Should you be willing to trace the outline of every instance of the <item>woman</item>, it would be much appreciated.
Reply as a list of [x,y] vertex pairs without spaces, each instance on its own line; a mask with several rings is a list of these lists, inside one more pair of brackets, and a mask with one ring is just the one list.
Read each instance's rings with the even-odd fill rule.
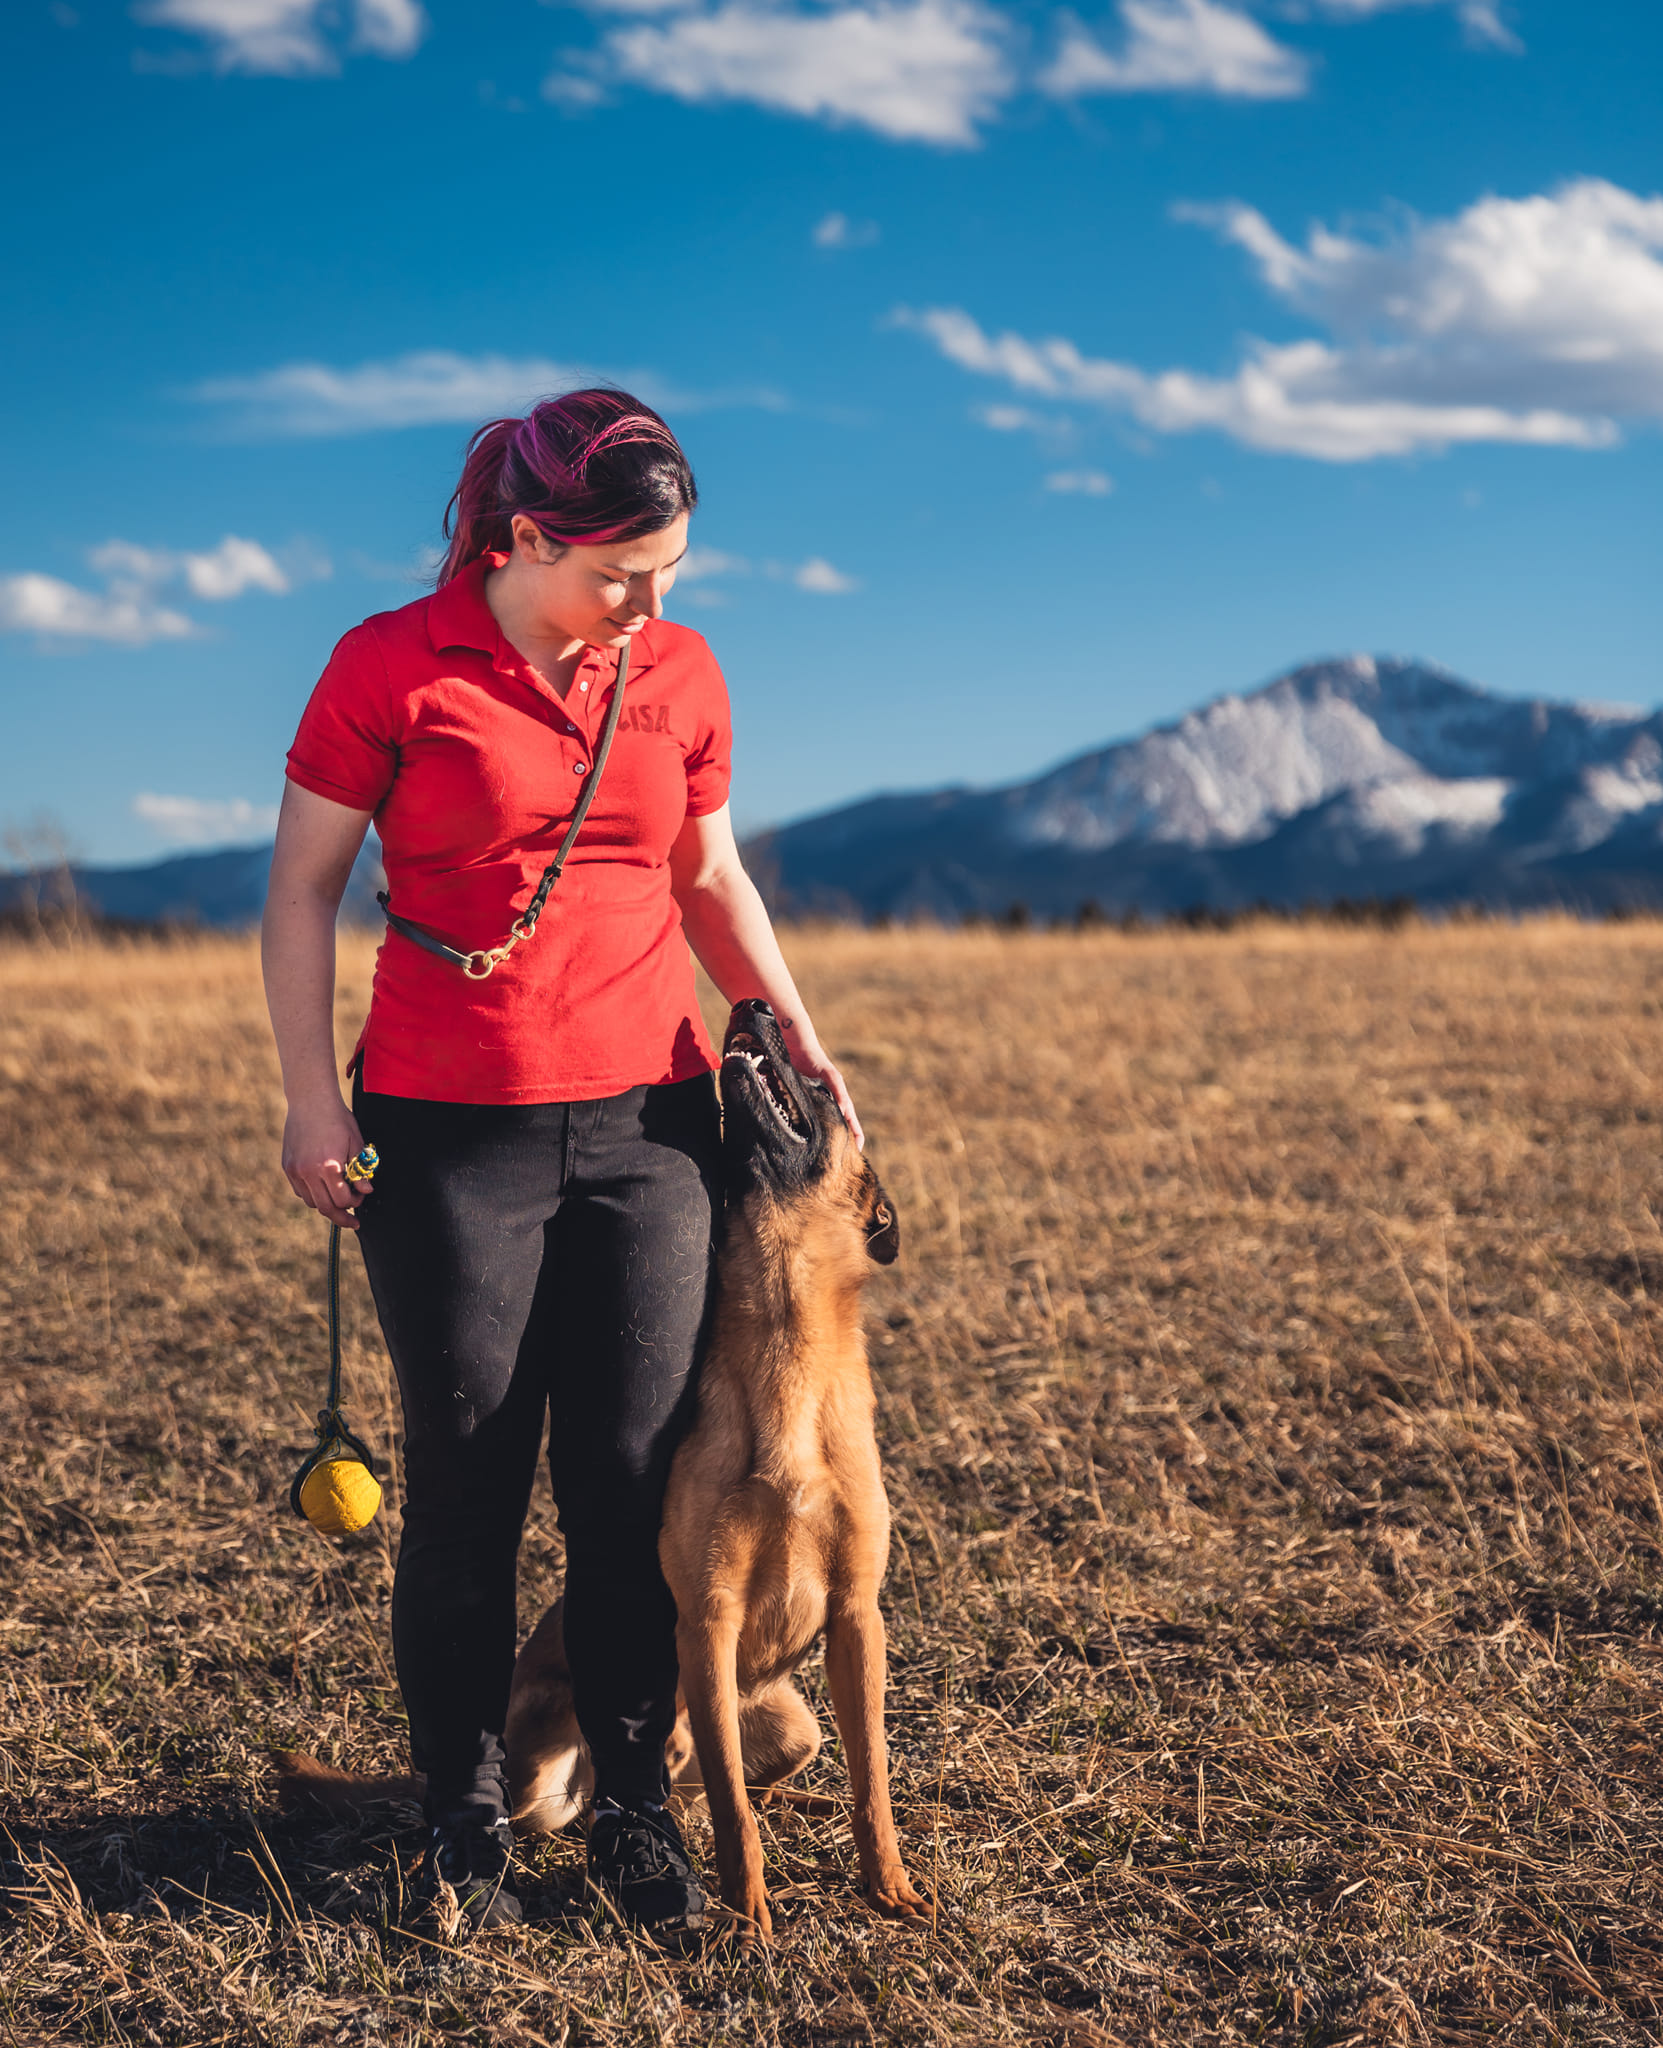
[[[297,1196],[332,1222],[356,1229],[403,1401],[405,1500],[392,1629],[415,1766],[427,1774],[428,1889],[447,1882],[475,1926],[515,1920],[501,1741],[516,1641],[515,1566],[546,1409],[551,1412],[550,1467],[567,1557],[565,1629],[578,1717],[597,1767],[589,1872],[631,1920],[664,1931],[702,1924],[703,1896],[665,1802],[663,1747],[675,1714],[674,1608],[657,1566],[656,1539],[669,1460],[689,1411],[719,1200],[716,1065],[696,1004],[688,942],[726,999],[763,996],[784,1020],[795,1064],[830,1087],[859,1135],[843,1082],[815,1036],[735,845],[728,807],[730,733],[725,685],[701,636],[661,619],[697,498],[687,459],[663,420],[624,393],[588,389],[479,430],[444,521],[450,546],[435,593],[347,633],[312,696],[291,751],[264,926],[265,979],[288,1103],[282,1166]],[[332,1043],[335,914],[371,818],[382,840],[391,921],[344,1103]],[[527,906],[587,787],[625,649],[624,710],[588,818],[533,936],[474,978]],[[373,1192],[343,1173],[366,1140],[381,1154]]]

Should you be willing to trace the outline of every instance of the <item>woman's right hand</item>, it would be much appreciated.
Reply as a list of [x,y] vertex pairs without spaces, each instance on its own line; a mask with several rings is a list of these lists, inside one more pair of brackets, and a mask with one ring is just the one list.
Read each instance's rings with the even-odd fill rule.
[[286,1119],[282,1155],[282,1168],[296,1196],[333,1224],[357,1230],[356,1208],[371,1191],[369,1182],[348,1182],[343,1168],[364,1146],[358,1125],[338,1096],[331,1102],[291,1106]]

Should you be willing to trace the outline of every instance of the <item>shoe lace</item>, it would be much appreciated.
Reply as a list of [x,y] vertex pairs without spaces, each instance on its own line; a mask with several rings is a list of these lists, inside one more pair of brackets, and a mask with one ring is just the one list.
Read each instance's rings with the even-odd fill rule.
[[507,1829],[499,1823],[488,1827],[476,1824],[457,1827],[436,1826],[433,1831],[433,1864],[438,1875],[453,1887],[496,1874],[494,1867],[505,1861]]
[[656,1817],[623,1809],[601,1811],[596,1817],[593,1830],[602,1838],[597,1845],[603,1853],[623,1866],[631,1877],[651,1877],[667,1872],[683,1876],[691,1869],[684,1851],[669,1829],[669,1823]]

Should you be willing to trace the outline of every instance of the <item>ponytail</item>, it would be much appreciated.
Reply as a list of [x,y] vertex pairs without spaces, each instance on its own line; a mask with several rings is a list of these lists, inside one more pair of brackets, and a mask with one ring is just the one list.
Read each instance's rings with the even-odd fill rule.
[[500,509],[502,479],[514,433],[521,423],[515,419],[498,419],[478,429],[469,443],[460,478],[445,511],[442,530],[449,545],[437,580],[442,584],[450,580],[461,568],[488,550],[504,550],[511,545],[511,514]]

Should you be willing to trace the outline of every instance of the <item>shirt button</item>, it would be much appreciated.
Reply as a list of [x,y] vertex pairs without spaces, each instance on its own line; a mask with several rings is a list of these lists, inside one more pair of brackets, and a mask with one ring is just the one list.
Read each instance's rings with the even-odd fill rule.
[[588,681],[584,681],[580,683],[580,688],[583,692],[587,692],[589,685]]
[[579,762],[574,764],[574,773],[580,776],[586,772],[586,764]]

